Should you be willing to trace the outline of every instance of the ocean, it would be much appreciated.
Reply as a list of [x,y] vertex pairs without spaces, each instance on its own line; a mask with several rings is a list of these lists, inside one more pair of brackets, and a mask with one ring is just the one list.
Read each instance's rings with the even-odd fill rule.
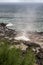
[[0,3],[0,23],[9,23],[14,25],[12,26],[8,26],[9,28],[14,29],[18,31],[25,31],[23,32],[27,31],[31,31],[35,32],[35,31],[39,32],[43,32],[43,3],[2,3],[4,4]]

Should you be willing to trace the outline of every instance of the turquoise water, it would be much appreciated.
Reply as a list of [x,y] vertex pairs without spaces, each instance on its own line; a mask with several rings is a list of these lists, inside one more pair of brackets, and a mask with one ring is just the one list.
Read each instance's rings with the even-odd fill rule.
[[22,3],[21,4],[19,3],[20,4],[14,3],[12,4],[0,4],[0,22],[8,23],[12,23],[14,25],[8,28],[10,28],[15,29],[19,31],[36,31],[43,32],[43,4],[39,3],[32,3],[34,4],[30,3],[24,3],[26,4]]

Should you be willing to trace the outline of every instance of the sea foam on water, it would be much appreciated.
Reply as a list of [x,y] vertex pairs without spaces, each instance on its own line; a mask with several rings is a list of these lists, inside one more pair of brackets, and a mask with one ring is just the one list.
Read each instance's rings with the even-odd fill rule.
[[5,26],[13,26],[13,24],[11,23],[9,23]]

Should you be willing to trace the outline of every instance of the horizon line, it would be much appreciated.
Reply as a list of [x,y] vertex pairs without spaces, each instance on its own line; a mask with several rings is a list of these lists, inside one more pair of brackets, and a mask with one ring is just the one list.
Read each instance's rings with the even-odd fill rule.
[[31,2],[33,1],[25,2],[15,2],[11,1],[13,2],[0,2],[1,3],[43,3],[43,2]]
[[3,3],[1,4],[12,3],[43,3],[43,2],[0,2],[0,4]]

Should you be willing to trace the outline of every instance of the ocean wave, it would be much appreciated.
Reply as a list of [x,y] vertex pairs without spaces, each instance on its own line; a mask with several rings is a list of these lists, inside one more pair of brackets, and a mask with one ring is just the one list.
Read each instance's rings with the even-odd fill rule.
[[13,26],[13,24],[11,23],[9,23],[5,26]]

